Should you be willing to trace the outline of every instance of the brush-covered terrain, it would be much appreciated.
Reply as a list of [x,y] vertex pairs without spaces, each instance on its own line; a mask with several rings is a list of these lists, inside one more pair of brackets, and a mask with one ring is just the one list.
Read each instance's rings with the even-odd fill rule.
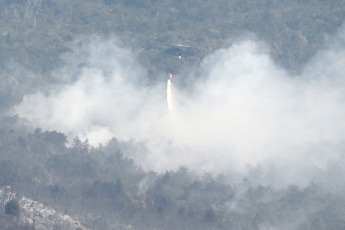
[[[103,144],[91,145],[88,140],[57,130],[46,130],[13,113],[13,107],[22,102],[24,95],[40,91],[50,95],[57,88],[76,83],[88,65],[82,47],[85,41],[108,41],[114,39],[126,50],[130,50],[143,70],[139,85],[149,88],[167,80],[168,73],[178,74],[195,73],[208,55],[218,50],[230,47],[243,39],[253,39],[263,43],[273,63],[291,77],[303,76],[305,64],[313,61],[314,55],[323,50],[328,37],[337,34],[345,19],[345,2],[341,0],[294,0],[290,1],[276,0],[221,0],[187,1],[149,0],[0,0],[0,199],[0,229],[136,229],[140,230],[169,229],[251,229],[260,230],[277,229],[330,230],[345,229],[345,185],[342,178],[345,172],[344,146],[340,144],[321,149],[314,148],[316,153],[332,154],[335,148],[338,161],[315,162],[315,172],[301,171],[300,177],[304,178],[305,174],[322,175],[317,178],[307,178],[302,187],[297,183],[261,183],[263,177],[267,181],[279,180],[272,169],[252,164],[241,178],[229,168],[225,173],[191,170],[186,163],[172,169],[156,171],[143,166],[149,165],[140,154],[150,154],[150,144],[144,140],[127,139],[117,135]],[[326,136],[324,146],[343,137],[332,137],[332,131],[340,127],[329,125],[320,132]],[[177,83],[188,92],[191,80],[187,77]],[[336,92],[332,94],[342,107],[343,97]],[[165,164],[169,163],[169,152],[161,152],[166,158]],[[70,54],[79,49],[78,60]],[[325,107],[317,105],[318,111],[323,111]],[[53,113],[42,108],[42,114]],[[105,67],[102,75],[110,75]],[[309,113],[311,121],[318,118]],[[294,174],[284,168],[286,175]],[[330,69],[334,63],[327,63]],[[135,120],[130,113],[129,120]],[[320,96],[319,100],[329,100]],[[164,144],[174,145],[173,141]],[[184,155],[189,149],[181,151]],[[5,194],[6,188],[11,194]],[[296,124],[292,122],[285,126]],[[215,138],[210,134],[209,139]]]

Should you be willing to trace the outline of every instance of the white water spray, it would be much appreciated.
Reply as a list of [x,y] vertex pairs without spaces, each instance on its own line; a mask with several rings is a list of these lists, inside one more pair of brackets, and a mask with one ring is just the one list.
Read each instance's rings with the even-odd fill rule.
[[171,115],[174,109],[173,103],[173,99],[172,84],[171,79],[168,79],[167,86],[167,103],[169,112]]

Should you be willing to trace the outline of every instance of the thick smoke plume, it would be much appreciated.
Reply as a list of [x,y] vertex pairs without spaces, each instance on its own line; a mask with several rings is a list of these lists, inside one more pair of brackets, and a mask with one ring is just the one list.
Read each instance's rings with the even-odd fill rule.
[[[206,171],[239,174],[249,169],[264,183],[275,184],[295,183],[303,185],[316,178],[336,161],[343,159],[340,153],[344,150],[345,136],[345,75],[343,69],[345,57],[344,29],[335,36],[326,40],[325,47],[306,65],[303,72],[297,76],[293,76],[275,64],[265,46],[253,40],[244,40],[207,56],[202,63],[198,72],[204,73],[193,85],[193,93],[181,95],[174,87],[174,117],[170,117],[166,100],[166,83],[144,88],[138,83],[138,79],[148,77],[142,67],[137,64],[132,53],[119,47],[116,41],[99,39],[74,46],[74,50],[66,56],[67,67],[61,73],[67,79],[75,75],[76,81],[45,94],[40,92],[24,97],[22,103],[14,107],[13,111],[28,120],[34,125],[49,130],[56,130],[86,138],[93,144],[106,141],[113,137],[123,140],[133,139],[144,142],[148,150],[144,152],[136,152],[131,155],[148,169],[160,170],[175,169],[181,164],[199,172]],[[192,78],[196,76],[181,75],[173,78]],[[161,78],[167,79],[168,75],[164,73]]]

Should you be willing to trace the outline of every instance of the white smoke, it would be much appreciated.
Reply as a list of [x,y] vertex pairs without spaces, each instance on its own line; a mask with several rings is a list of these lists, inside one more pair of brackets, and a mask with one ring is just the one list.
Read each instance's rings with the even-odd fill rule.
[[[122,140],[127,140],[138,136],[142,137],[146,135],[152,127],[152,122],[163,116],[167,111],[159,109],[166,107],[164,91],[164,87],[138,87],[139,78],[147,78],[146,73],[136,62],[131,52],[125,49],[121,48],[118,41],[109,40],[105,41],[97,39],[91,42],[78,42],[72,53],[65,55],[71,66],[66,67],[62,72],[67,75],[71,72],[79,75],[75,82],[51,91],[46,94],[39,92],[35,94],[25,96],[22,103],[14,108],[15,112],[26,118],[35,125],[50,130],[57,130],[68,133],[72,137],[77,135],[84,139],[88,138],[92,144],[96,145],[100,142],[105,142],[114,136]],[[69,76],[60,76],[64,79],[71,79]]]
[[[340,31],[305,67],[303,73],[298,76],[292,76],[273,62],[265,47],[252,40],[247,40],[237,43],[226,49],[220,50],[206,57],[200,67],[204,75],[200,80],[195,82],[195,92],[190,95],[178,95],[177,102],[174,106],[174,120],[169,116],[164,84],[148,87],[139,86],[135,82],[136,76],[147,77],[130,52],[118,47],[116,42],[97,40],[78,47],[69,56],[70,60],[78,60],[79,56],[74,54],[86,53],[87,57],[80,69],[80,63],[71,62],[71,69],[79,69],[77,81],[54,91],[47,95],[40,93],[25,96],[21,104],[14,107],[13,111],[43,129],[57,130],[90,139],[91,144],[106,141],[113,136],[121,140],[135,139],[146,143],[150,152],[144,154],[139,152],[131,156],[148,169],[160,170],[175,169],[181,164],[200,172],[207,170],[213,172],[244,172],[248,167],[265,183],[294,183],[305,184],[340,158],[345,144],[345,87],[343,65],[345,59],[344,32]],[[258,171],[255,167],[259,164],[264,166]],[[162,74],[162,78],[166,78],[167,74]]]

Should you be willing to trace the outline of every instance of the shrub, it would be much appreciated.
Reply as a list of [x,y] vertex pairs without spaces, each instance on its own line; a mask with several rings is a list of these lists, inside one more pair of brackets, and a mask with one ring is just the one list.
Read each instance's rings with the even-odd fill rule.
[[7,215],[11,215],[16,216],[18,217],[20,212],[20,209],[18,201],[12,199],[6,203],[5,208],[5,212]]

